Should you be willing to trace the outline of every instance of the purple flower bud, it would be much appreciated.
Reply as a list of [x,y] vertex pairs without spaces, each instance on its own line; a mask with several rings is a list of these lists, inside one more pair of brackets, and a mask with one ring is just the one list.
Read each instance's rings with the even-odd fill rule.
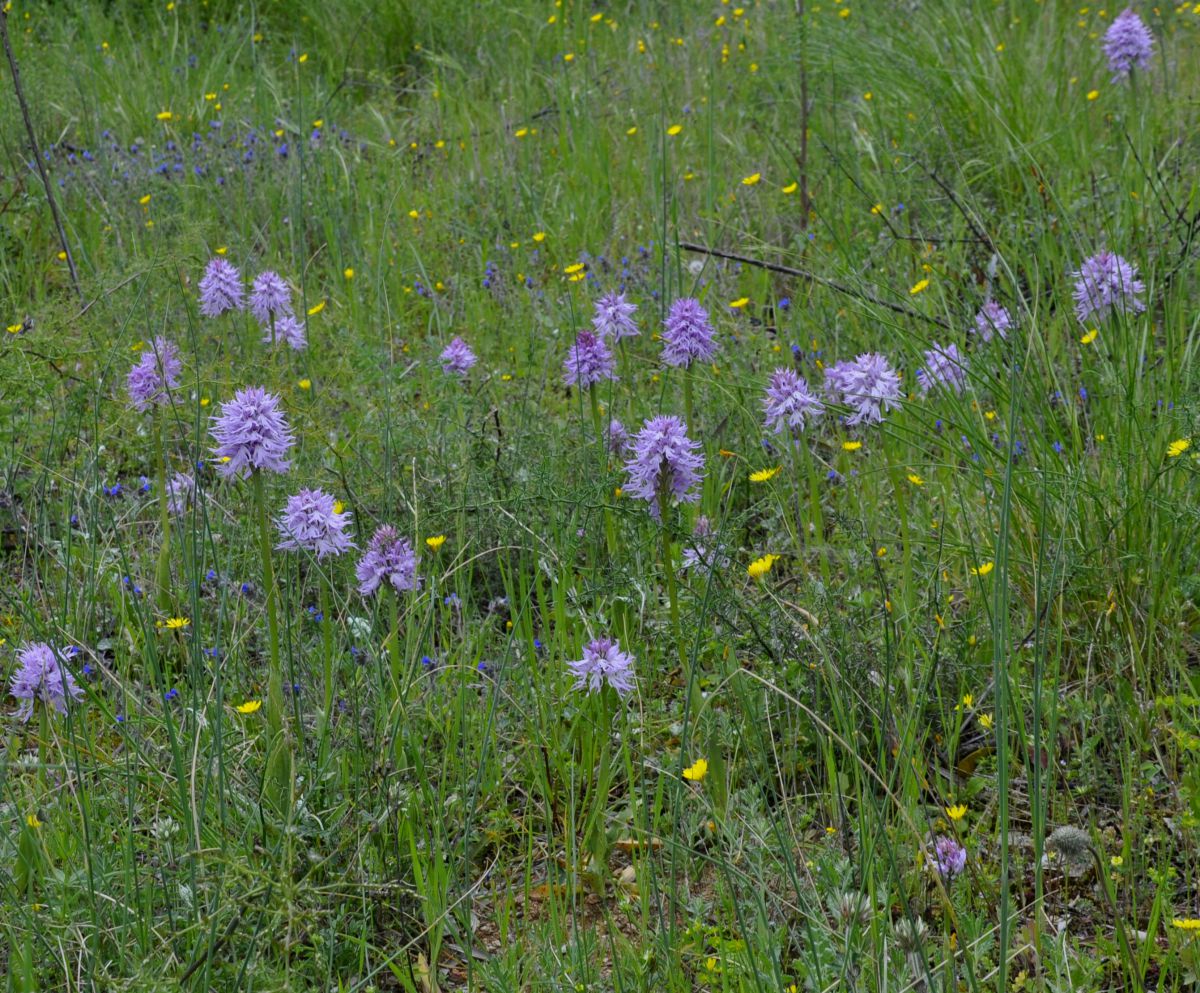
[[213,417],[212,433],[217,443],[214,453],[221,461],[217,471],[227,477],[245,477],[254,471],[269,471],[281,474],[288,471],[290,463],[284,458],[295,441],[283,412],[279,408],[279,398],[260,387],[249,387],[237,392],[233,400],[223,403],[219,414]]
[[664,322],[663,340],[663,360],[667,365],[687,367],[694,361],[710,361],[715,355],[717,348],[715,333],[706,310],[694,298],[680,298],[673,303]]
[[477,361],[476,355],[461,337],[455,337],[440,355],[444,373],[465,377]]
[[156,404],[165,404],[169,402],[171,391],[178,388],[178,378],[182,370],[182,364],[177,347],[173,343],[162,337],[155,337],[150,348],[143,351],[138,361],[130,370],[127,377],[127,388],[132,405],[139,411],[144,411]]
[[333,496],[318,489],[303,489],[288,498],[283,513],[275,524],[283,540],[275,547],[280,550],[301,550],[310,552],[320,560],[330,555],[339,555],[354,546],[345,529],[350,520],[350,514],[338,511]]
[[592,332],[585,329],[580,331],[564,362],[564,381],[566,385],[578,385],[581,389],[605,380],[615,380],[615,363],[610,351],[603,338]]
[[243,288],[240,274],[234,266],[221,257],[215,257],[210,260],[199,283],[200,311],[205,317],[216,317],[228,310],[234,310],[243,308]]
[[620,650],[619,642],[610,638],[598,638],[584,647],[582,659],[569,662],[568,667],[576,679],[573,688],[577,690],[587,689],[589,693],[598,692],[606,682],[621,696],[627,696],[634,688],[633,666],[635,661],[632,655]]

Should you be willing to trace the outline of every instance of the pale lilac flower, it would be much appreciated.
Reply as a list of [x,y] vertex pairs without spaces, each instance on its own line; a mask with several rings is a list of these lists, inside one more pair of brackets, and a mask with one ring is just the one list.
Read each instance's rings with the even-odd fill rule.
[[614,292],[601,297],[595,303],[593,321],[593,327],[596,334],[603,338],[611,336],[615,340],[640,335],[639,330],[633,316],[637,309],[636,305],[626,300],[624,294]]
[[291,290],[278,274],[267,269],[259,274],[252,284],[249,305],[252,314],[262,325],[269,325],[273,319],[278,320],[282,315],[292,315]]
[[260,387],[250,387],[238,391],[233,399],[222,404],[220,413],[213,417],[212,433],[218,445],[214,450],[219,462],[216,470],[226,477],[245,477],[254,471],[268,471],[282,474],[288,471],[290,464],[285,457],[295,440],[285,417],[279,406],[279,398]]
[[242,309],[244,292],[239,271],[231,263],[220,257],[213,257],[207,265],[204,274],[199,283],[200,311],[205,317],[216,317],[228,310]]
[[765,416],[765,426],[777,433],[788,431],[794,432],[804,429],[807,420],[814,420],[820,417],[824,409],[823,401],[811,391],[806,381],[791,368],[779,368],[774,371],[762,402]]
[[955,343],[944,346],[934,344],[932,348],[924,352],[926,366],[917,371],[916,376],[923,392],[927,394],[930,390],[939,385],[944,385],[955,393],[962,393],[967,381],[966,359],[961,355]]
[[150,348],[145,349],[127,375],[127,388],[132,405],[139,411],[144,411],[156,404],[165,404],[169,402],[170,392],[178,388],[182,365],[177,346],[161,336],[153,339]]
[[1113,20],[1104,37],[1103,50],[1108,61],[1109,69],[1114,74],[1111,81],[1116,82],[1129,75],[1133,68],[1144,69],[1149,65],[1153,50],[1153,36],[1139,15],[1130,8],[1126,9]]
[[680,298],[673,303],[664,322],[664,330],[661,336],[663,344],[663,360],[667,365],[687,367],[694,361],[711,361],[717,350],[715,333],[706,310],[694,298]]
[[983,305],[975,317],[973,331],[984,342],[990,342],[994,333],[1002,339],[1006,339],[1009,331],[1015,326],[1012,318],[1007,309],[995,301],[989,298]]
[[1139,313],[1147,308],[1137,296],[1145,291],[1144,283],[1138,279],[1136,267],[1120,256],[1107,251],[1103,251],[1084,261],[1079,270],[1072,274],[1076,281],[1073,292],[1077,319],[1084,324],[1091,316],[1102,321],[1111,311]]
[[53,706],[60,713],[67,712],[67,697],[77,700],[82,699],[83,693],[65,664],[65,660],[69,655],[67,651],[56,652],[48,643],[26,643],[17,655],[18,667],[10,682],[10,694],[19,701],[17,716],[27,722],[33,714],[35,701],[40,700],[45,705]]
[[940,874],[944,880],[949,881],[964,871],[966,863],[966,849],[953,838],[948,836],[939,836],[935,839],[932,851],[926,853],[927,862],[930,869]]
[[824,387],[827,394],[837,401],[845,391],[849,375],[855,364],[849,360],[840,360],[832,365],[825,367],[824,372]]
[[827,382],[836,383],[842,402],[851,408],[851,412],[844,422],[849,425],[854,425],[864,422],[880,423],[883,419],[884,409],[891,409],[897,406],[901,398],[900,377],[883,355],[876,353],[863,353],[852,362],[837,370],[836,378],[827,377]]
[[476,355],[461,337],[455,337],[440,355],[444,373],[465,377],[477,361]]
[[634,688],[633,668],[635,660],[631,654],[621,651],[619,644],[614,638],[600,638],[592,641],[583,648],[583,659],[567,663],[570,670],[576,679],[573,689],[587,689],[589,693],[600,691],[604,683],[608,683],[621,696],[627,696]]
[[416,572],[417,559],[409,540],[399,536],[395,528],[384,524],[376,531],[356,568],[359,592],[366,597],[376,592],[383,582],[388,582],[397,591],[413,590],[420,584]]
[[656,520],[660,519],[660,493],[665,493],[679,502],[696,502],[700,494],[691,491],[703,478],[704,457],[698,452],[700,445],[688,437],[685,424],[679,417],[664,415],[645,421],[633,444],[634,457],[624,465],[630,477],[626,489],[628,495],[648,501],[650,514]]
[[283,314],[275,319],[273,327],[268,325],[264,326],[263,343],[269,345],[282,342],[287,344],[294,350],[304,350],[307,344],[305,323],[290,314]]
[[621,421],[617,419],[612,419],[608,427],[606,436],[608,451],[614,455],[623,455],[629,447],[629,441],[628,434]]
[[184,473],[176,473],[167,483],[166,492],[169,513],[173,516],[178,518],[184,515],[195,498],[196,487],[194,476]]
[[310,552],[320,560],[330,555],[339,555],[353,547],[351,536],[345,532],[351,516],[348,512],[338,511],[334,496],[318,489],[302,489],[296,494],[288,497],[283,513],[276,521],[276,527],[283,540],[275,547],[280,550],[297,550]]
[[588,387],[602,381],[616,379],[614,359],[604,339],[591,331],[585,329],[580,331],[564,362],[564,381],[566,385],[577,385],[581,388]]
[[714,544],[710,546],[710,540],[713,536],[713,528],[707,516],[700,514],[693,527],[693,545],[683,549],[681,560],[681,570],[685,571],[700,566],[709,571],[723,569],[729,565],[729,559],[722,546]]

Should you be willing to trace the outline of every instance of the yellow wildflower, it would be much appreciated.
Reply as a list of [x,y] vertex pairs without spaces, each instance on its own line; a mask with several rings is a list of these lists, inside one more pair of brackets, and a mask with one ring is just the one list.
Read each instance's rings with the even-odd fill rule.
[[754,483],[761,483],[766,482],[774,478],[781,470],[781,465],[776,467],[764,469],[753,472],[749,475],[749,480]]
[[237,712],[246,715],[256,713],[262,706],[262,700],[249,700],[235,707]]
[[708,761],[704,758],[699,758],[689,767],[683,771],[683,777],[689,781],[698,782],[702,781],[706,775],[708,770]]
[[427,538],[425,542],[426,544],[431,550],[436,551],[446,542],[446,537],[443,533],[443,535],[432,536]]

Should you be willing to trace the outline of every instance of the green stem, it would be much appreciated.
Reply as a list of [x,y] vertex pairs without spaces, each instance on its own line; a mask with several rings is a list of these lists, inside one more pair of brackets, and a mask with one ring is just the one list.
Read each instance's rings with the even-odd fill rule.
[[688,655],[682,639],[679,617],[677,583],[673,562],[668,522],[669,499],[666,487],[660,485],[659,500],[663,553],[663,565],[667,584],[672,632],[678,651],[682,671],[686,672],[688,665]]
[[690,363],[684,368],[684,382],[683,386],[684,392],[685,419],[687,424],[688,430],[693,433],[697,431],[693,414],[693,398],[692,367]]
[[282,687],[282,678],[276,598],[277,594],[272,557],[272,545],[263,478],[261,472],[254,472],[251,477],[254,497],[258,518],[263,592],[268,620],[269,654],[267,709],[267,720],[269,735],[272,743],[283,734],[285,715]]
[[333,621],[331,610],[331,591],[328,579],[322,575],[320,583],[320,599],[322,619],[323,668],[324,686],[324,704],[320,719],[318,738],[320,759],[323,766],[328,744],[328,736],[332,719],[334,675]]
[[[606,438],[599,407],[599,403],[595,383],[589,385],[589,396],[593,425],[600,447],[600,455],[602,476],[606,476],[607,458]],[[617,551],[615,529],[611,511],[608,505],[608,495],[605,493],[603,510],[607,547],[610,558],[615,556]]]
[[401,656],[399,638],[400,593],[389,583],[388,588],[391,611],[390,631],[388,639],[388,650],[393,687],[398,693],[400,688],[401,664]]
[[155,407],[155,415],[160,522],[160,545],[156,576],[157,597],[160,607],[164,612],[171,613],[170,578],[170,530],[164,436],[164,415],[161,405]]

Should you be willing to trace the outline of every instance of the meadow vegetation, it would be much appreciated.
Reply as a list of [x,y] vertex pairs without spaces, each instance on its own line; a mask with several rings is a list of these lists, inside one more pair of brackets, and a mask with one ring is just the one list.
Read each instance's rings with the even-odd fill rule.
[[5,990],[653,991],[1182,990],[1200,983],[1200,513],[1197,350],[1200,345],[1200,4],[1112,7],[1058,1],[443,1],[13,0],[3,14],[28,105],[35,152],[6,66],[0,88],[0,966]]

